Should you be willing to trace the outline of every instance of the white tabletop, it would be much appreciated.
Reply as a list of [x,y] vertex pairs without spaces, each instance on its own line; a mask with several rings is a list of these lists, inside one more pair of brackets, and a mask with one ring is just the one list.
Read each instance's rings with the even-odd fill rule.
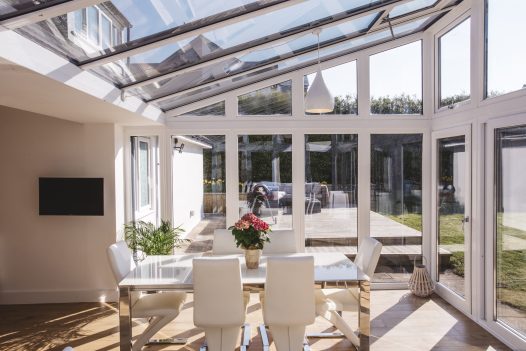
[[[135,270],[131,271],[120,283],[119,287],[125,287],[141,289],[192,289],[192,258],[204,256],[201,252],[194,254],[185,254],[162,256],[150,256],[139,263]],[[369,280],[368,276],[363,273],[357,266],[342,253],[306,253],[302,254],[292,254],[286,255],[282,254],[278,256],[289,256],[308,255],[314,257],[315,273],[315,282],[355,282]],[[259,269],[247,269],[245,263],[243,255],[230,255],[221,257],[236,257],[240,258],[243,285],[264,285],[266,273],[266,256],[261,257]]]

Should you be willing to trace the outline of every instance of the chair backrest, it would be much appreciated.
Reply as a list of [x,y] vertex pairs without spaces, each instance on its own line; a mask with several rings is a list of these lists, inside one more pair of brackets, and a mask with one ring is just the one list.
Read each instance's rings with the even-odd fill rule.
[[263,313],[265,322],[268,325],[284,326],[299,325],[308,325],[314,323],[315,315],[314,276],[314,260],[312,256],[293,256],[291,257],[268,257],[266,275],[264,309]]
[[382,244],[374,238],[369,237],[364,239],[360,244],[354,263],[366,274],[372,279],[381,253],[382,248]]
[[131,270],[135,268],[135,263],[133,260],[132,252],[128,247],[125,241],[120,241],[109,246],[107,250],[107,256],[115,279],[118,284]]
[[277,254],[296,253],[298,252],[296,244],[296,240],[295,235],[293,230],[276,230],[269,233],[270,242],[264,244],[263,254]]
[[228,327],[241,326],[245,320],[245,311],[241,278],[240,262],[238,258],[225,258],[204,257],[193,259],[193,268],[192,275],[194,291],[194,324],[199,327]]
[[243,250],[237,247],[236,248],[235,239],[230,230],[226,229],[214,229],[214,235],[212,249],[212,253],[216,255],[239,254],[243,253]]

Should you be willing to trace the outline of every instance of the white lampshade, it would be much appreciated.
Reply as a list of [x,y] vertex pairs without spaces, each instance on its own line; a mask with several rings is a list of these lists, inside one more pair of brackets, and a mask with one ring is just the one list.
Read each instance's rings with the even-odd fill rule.
[[306,95],[305,100],[305,111],[309,113],[326,113],[334,111],[334,99],[332,95],[324,82],[322,74],[319,68],[312,84],[309,88]]

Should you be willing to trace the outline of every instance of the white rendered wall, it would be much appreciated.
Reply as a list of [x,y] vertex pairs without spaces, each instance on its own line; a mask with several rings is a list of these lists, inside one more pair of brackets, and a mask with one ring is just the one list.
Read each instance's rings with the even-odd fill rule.
[[191,231],[200,221],[203,217],[203,201],[204,197],[203,190],[203,148],[189,143],[185,143],[184,151],[180,154],[176,149],[173,153],[173,217],[173,225],[177,226],[181,224],[187,233]]
[[[0,205],[0,303],[27,303],[93,301],[115,297],[115,284],[106,259],[106,248],[115,241],[116,232],[122,225],[122,210],[117,211],[116,207],[122,208],[122,199],[116,202],[116,195],[122,196],[122,177],[116,182],[116,160],[122,157],[120,146],[114,142],[121,132],[111,124],[79,124],[0,106],[0,150],[2,165],[0,176],[0,191],[2,198]],[[54,177],[104,177],[104,216],[38,216],[38,178],[43,176]]]

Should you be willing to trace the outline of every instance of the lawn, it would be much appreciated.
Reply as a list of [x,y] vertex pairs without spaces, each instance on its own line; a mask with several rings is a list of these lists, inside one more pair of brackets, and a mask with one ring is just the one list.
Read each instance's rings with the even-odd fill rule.
[[[502,250],[502,239],[503,235],[507,235],[526,240],[526,231],[502,225],[502,215],[499,213],[497,227],[498,238],[497,247],[497,260],[499,269],[497,271],[497,294],[500,302],[511,306],[521,311],[526,312],[526,250]],[[464,237],[462,227],[463,214],[448,214],[446,215],[441,215],[439,224],[440,232],[440,245],[464,244]],[[388,215],[389,218],[416,230],[422,231],[422,227],[421,214],[411,213],[412,214],[394,215]],[[450,261],[451,268],[456,275],[464,276],[464,252],[453,252]]]

